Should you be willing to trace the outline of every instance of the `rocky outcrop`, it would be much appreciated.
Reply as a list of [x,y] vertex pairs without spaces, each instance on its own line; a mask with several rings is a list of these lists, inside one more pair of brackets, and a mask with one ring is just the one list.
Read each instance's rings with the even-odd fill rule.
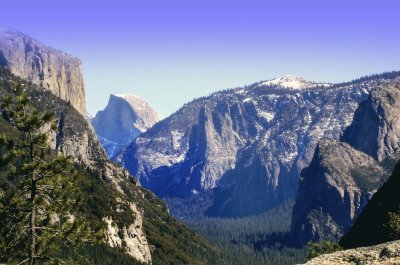
[[343,142],[328,140],[321,140],[310,165],[302,171],[299,191],[294,209],[291,229],[293,240],[298,245],[303,245],[310,241],[329,240],[338,240],[348,231],[365,205],[372,195],[387,179],[394,167],[399,155],[400,116],[398,114],[400,110],[400,83],[398,79],[389,83],[383,84],[372,90],[368,98],[362,102],[356,111],[352,123],[345,131],[342,138]]
[[304,264],[307,265],[362,265],[366,264],[371,265],[391,265],[400,264],[400,241],[395,241],[387,243],[373,246],[369,247],[365,247],[336,252],[329,254],[325,254],[317,257]]
[[207,194],[211,207],[201,210],[212,216],[241,216],[259,213],[274,207],[287,200],[294,200],[297,194],[300,170],[309,165],[319,139],[324,138],[339,139],[345,128],[351,123],[354,112],[360,102],[366,99],[370,90],[396,77],[400,73],[392,73],[363,79],[349,83],[333,85],[312,83],[297,77],[289,77],[257,83],[246,87],[219,92],[207,97],[197,99],[185,105],[175,113],[139,136],[117,159],[126,168],[140,180],[141,184],[163,197],[177,197],[183,200]]
[[108,156],[112,157],[118,153],[123,147],[131,143],[139,134],[144,132],[155,124],[159,119],[158,115],[149,104],[138,97],[133,95],[121,94],[123,95],[110,95],[109,101],[107,106],[103,111],[99,111],[91,121],[92,124],[100,141]]
[[82,64],[80,60],[65,53],[44,45],[36,40],[15,30],[0,28],[0,66],[5,66],[14,74],[22,78],[40,86],[50,91],[55,95],[67,101],[83,115],[86,115],[85,90],[82,69]]
[[134,223],[127,227],[120,228],[114,224],[113,219],[110,217],[104,219],[107,225],[107,236],[108,244],[113,247],[124,249],[125,252],[140,261],[146,263],[151,263],[151,255],[148,242],[145,234],[142,229],[142,213],[139,212],[135,204],[131,203],[130,207],[135,214],[136,219],[135,219]]
[[346,130],[342,138],[343,141],[347,142],[357,149],[373,157],[379,161],[382,161],[391,156],[399,150],[400,140],[400,121],[399,117],[400,103],[400,77],[395,85],[383,86],[373,90],[370,94],[367,100],[361,103],[356,112],[354,118],[354,122]]
[[293,241],[298,245],[303,245],[311,241],[331,240],[336,241],[347,231],[353,223],[355,219],[371,197],[374,190],[381,185],[389,174],[381,166],[375,159],[353,148],[346,143],[342,143],[337,141],[324,139],[320,141],[315,151],[314,157],[310,165],[302,171],[299,192],[293,212],[292,225],[292,233]]
[[[49,92],[44,92],[42,88],[31,85],[22,80],[17,80],[25,87],[29,88],[28,90],[32,104],[41,111],[52,111],[57,122],[57,130],[49,136],[50,144],[51,148],[73,158],[74,163],[79,166],[98,175],[105,182],[119,192],[121,196],[116,197],[120,200],[115,202],[115,205],[127,203],[122,201],[120,198],[126,196],[126,182],[133,182],[133,177],[126,170],[116,165],[109,160],[98,141],[94,131],[91,126],[80,113],[68,103],[57,97]],[[136,259],[147,263],[151,263],[150,247],[146,240],[146,236],[141,225],[143,216],[138,209],[139,207],[132,202],[129,206],[135,214],[132,218],[134,224],[127,227],[118,227],[123,233],[118,233],[112,238],[118,237],[119,242],[123,243],[125,252]],[[16,81],[6,72],[0,70],[0,88],[11,87]],[[109,226],[107,233],[110,236],[116,228],[111,229]],[[140,193],[139,184],[135,182],[136,186],[135,190]],[[4,91],[0,89],[0,95],[3,95]],[[110,245],[115,247],[119,245],[109,243]]]

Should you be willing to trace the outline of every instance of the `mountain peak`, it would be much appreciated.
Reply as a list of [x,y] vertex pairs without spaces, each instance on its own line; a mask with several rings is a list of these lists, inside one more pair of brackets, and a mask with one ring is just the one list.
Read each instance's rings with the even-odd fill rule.
[[150,104],[138,96],[131,94],[111,94],[110,98],[110,100],[112,96],[123,99],[125,101],[132,107],[133,111],[141,116],[143,115],[143,112],[147,112],[149,111],[151,112],[152,120],[152,124],[148,126],[151,127],[153,123],[157,122],[159,120],[159,116],[158,115],[150,105]]
[[138,96],[130,94],[111,94],[107,105],[105,109],[98,112],[92,120],[92,124],[107,154],[111,157],[118,153],[121,148],[130,143],[140,134],[144,132],[159,121],[159,116],[150,105]]
[[260,86],[278,86],[282,88],[286,88],[295,90],[299,90],[311,88],[316,87],[321,85],[324,86],[329,86],[329,84],[310,82],[301,77],[293,75],[288,75],[281,77],[266,81],[261,83]]
[[140,97],[133,94],[128,94],[124,93],[126,94],[111,94],[111,95],[122,98],[126,100],[131,99],[129,98],[133,98],[137,99],[142,100]]

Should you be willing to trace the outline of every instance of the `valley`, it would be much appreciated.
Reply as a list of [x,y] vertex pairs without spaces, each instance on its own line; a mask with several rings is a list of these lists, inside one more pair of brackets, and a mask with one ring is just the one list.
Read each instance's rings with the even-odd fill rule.
[[[14,224],[25,221],[27,216],[33,216],[27,226],[31,228],[36,221],[42,225],[39,230],[58,223],[86,228],[90,240],[75,249],[61,243],[46,253],[52,261],[65,259],[74,264],[207,264],[286,265],[303,263],[313,257],[310,253],[322,254],[344,249],[327,257],[338,260],[355,251],[360,262],[368,258],[364,247],[372,247],[377,261],[384,257],[398,259],[387,242],[400,239],[398,187],[400,136],[400,72],[378,73],[342,83],[329,83],[309,81],[299,76],[289,75],[216,92],[187,102],[168,117],[161,119],[152,105],[134,94],[111,93],[106,106],[92,118],[87,112],[81,60],[50,47],[18,31],[0,27],[0,98],[2,102],[0,124],[0,262],[11,264],[43,257],[26,256],[28,245],[21,241]],[[48,160],[64,157],[71,163],[54,176],[74,179],[68,185],[78,194],[76,208],[66,213],[56,210],[44,218],[44,210],[35,204],[36,199],[20,206],[13,198],[24,184],[37,179],[24,180],[28,175],[17,175],[18,170],[29,169],[29,164],[10,150],[28,137],[22,129],[36,122],[47,111],[52,112],[52,125],[41,126],[30,136],[43,160],[32,161],[33,165],[50,176],[50,169],[43,166]],[[24,207],[37,207],[38,217],[31,213],[24,216]],[[7,104],[15,103],[15,113],[25,118],[18,122]],[[53,206],[49,198],[37,199],[38,205]],[[31,242],[43,252],[42,242],[51,242],[44,237],[39,243]],[[56,199],[68,205],[70,201],[66,195]],[[308,264],[319,264],[318,257]],[[26,96],[17,93],[21,87]],[[38,238],[47,234],[40,231]],[[43,140],[48,146],[40,146]],[[29,175],[35,176],[35,168]],[[76,256],[87,259],[71,259]]]

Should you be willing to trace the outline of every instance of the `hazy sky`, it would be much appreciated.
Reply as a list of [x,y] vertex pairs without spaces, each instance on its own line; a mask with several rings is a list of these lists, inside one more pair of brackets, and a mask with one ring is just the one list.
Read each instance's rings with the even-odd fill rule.
[[184,103],[196,97],[207,95],[214,91],[239,86],[288,74],[300,75],[309,80],[334,82],[350,80],[364,75],[392,70],[400,70],[400,1],[370,0],[278,0],[274,1],[244,0],[125,0],[99,1],[71,0],[67,1],[41,0],[4,0],[1,4],[0,25],[17,29],[49,45],[78,57],[83,61],[86,86],[88,111],[92,114],[105,107],[110,93],[132,93],[144,98],[164,117],[175,111]]

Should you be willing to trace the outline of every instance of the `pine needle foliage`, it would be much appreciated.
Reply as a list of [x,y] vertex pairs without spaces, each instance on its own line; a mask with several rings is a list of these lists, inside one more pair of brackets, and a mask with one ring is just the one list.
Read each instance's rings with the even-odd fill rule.
[[87,262],[85,257],[77,254],[62,258],[59,254],[61,249],[68,249],[73,253],[78,253],[80,248],[93,237],[90,227],[77,210],[82,202],[82,194],[76,181],[78,176],[71,164],[71,159],[60,154],[54,155],[49,147],[49,137],[56,128],[52,114],[48,112],[40,112],[29,104],[28,95],[21,85],[16,85],[14,89],[15,97],[4,96],[1,105],[2,115],[15,129],[13,137],[2,134],[0,140],[0,261],[10,264],[74,264]]

